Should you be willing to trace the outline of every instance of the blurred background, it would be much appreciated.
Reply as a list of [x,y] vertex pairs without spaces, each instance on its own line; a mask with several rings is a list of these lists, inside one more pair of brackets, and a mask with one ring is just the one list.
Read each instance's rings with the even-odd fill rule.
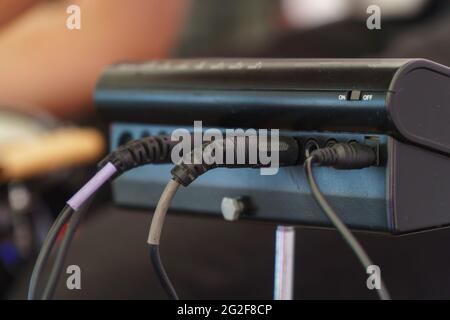
[[[439,0],[166,0],[84,0],[75,1],[1,0],[0,5],[0,204],[0,297],[8,299],[24,299],[32,266],[43,239],[52,221],[65,202],[95,170],[95,163],[106,151],[108,124],[96,115],[92,100],[96,81],[103,69],[113,62],[157,59],[172,57],[273,57],[305,58],[417,57],[430,59],[450,66],[450,2]],[[271,299],[273,287],[275,224],[233,223],[184,215],[170,215],[160,253],[182,298],[256,298]],[[55,297],[62,299],[132,299],[165,298],[148,261],[145,241],[150,213],[115,208],[107,189],[94,202],[76,237],[66,262],[82,268],[82,290],[69,291],[61,284]],[[448,229],[400,237],[357,234],[374,261],[381,266],[384,278],[393,298],[450,299],[450,253],[442,249],[450,237]],[[377,298],[365,285],[366,274],[335,230],[297,229],[296,244],[295,299]],[[50,134],[58,131],[87,154],[84,158],[56,161],[37,169],[29,167],[38,160],[37,153],[25,153],[37,145],[41,148]],[[66,27],[67,7],[75,3],[81,7],[81,30],[70,30]],[[374,4],[381,8],[381,30],[369,30],[366,25],[367,7]],[[78,129],[92,135],[91,144],[86,145],[73,138],[69,129]],[[22,159],[23,168],[10,167],[11,159]]]

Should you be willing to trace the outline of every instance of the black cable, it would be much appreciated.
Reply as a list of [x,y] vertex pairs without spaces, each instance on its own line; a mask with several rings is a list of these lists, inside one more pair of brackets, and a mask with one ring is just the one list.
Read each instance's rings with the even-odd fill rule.
[[42,296],[42,300],[47,300],[52,299],[58,282],[62,272],[64,266],[64,262],[68,252],[69,247],[71,243],[84,214],[87,210],[89,203],[88,203],[82,208],[73,214],[68,223],[68,228],[65,230],[64,237],[58,249],[54,263],[45,288]]
[[163,288],[167,294],[170,299],[175,300],[179,300],[178,296],[165,270],[160,258],[159,249],[159,245],[149,245],[149,252],[152,265],[159,280]]
[[56,219],[49,231],[44,241],[34,266],[30,280],[28,294],[28,300],[36,300],[39,279],[43,268],[46,264],[52,249],[55,243],[61,229],[73,213],[74,211],[70,206],[66,205],[62,210]]
[[[186,158],[194,161],[182,162],[174,166],[171,171],[172,178],[167,185],[157,204],[150,228],[148,240],[150,247],[150,257],[156,273],[164,289],[170,298],[175,299],[179,299],[163,267],[159,254],[159,245],[161,233],[165,217],[171,201],[180,185],[187,187],[190,184],[201,175],[212,169],[221,167],[230,168],[259,168],[269,166],[271,163],[264,163],[259,154],[254,163],[250,161],[249,153],[252,147],[260,148],[262,146],[256,143],[258,140],[248,136],[234,136],[204,144],[197,149],[192,150]],[[298,164],[300,152],[298,141],[291,137],[281,136],[277,143],[262,145],[267,152],[278,152],[278,166],[290,166]],[[208,147],[214,145],[225,152],[224,158],[230,151],[234,161],[231,163],[218,163],[214,161],[210,163],[202,162],[198,164],[195,160],[198,151],[201,154]],[[244,162],[240,163],[237,158],[239,148],[243,148],[246,156]],[[239,144],[239,139],[243,140],[243,144]],[[277,150],[272,150],[273,146]]]
[[[67,204],[61,212],[47,235],[37,259],[30,279],[28,295],[28,299],[32,300],[36,299],[37,293],[37,287],[43,268],[46,264],[60,230],[69,219],[73,213],[79,209],[93,194],[100,187],[111,178],[115,178],[124,172],[143,165],[152,163],[156,164],[167,163],[171,162],[170,156],[172,149],[176,143],[167,136],[163,136],[147,137],[137,140],[132,141],[121,147],[111,153],[98,164],[100,168],[96,175],[67,202]],[[67,251],[74,234],[80,221],[83,212],[79,212],[69,226],[59,250],[47,284],[45,290],[43,298],[48,299],[52,297],[61,273]]]
[[[63,210],[69,210],[69,214],[65,217],[64,223],[58,225],[58,229],[50,230],[49,234],[54,233],[57,235],[52,238],[52,243],[50,247],[45,244],[42,247],[39,255],[44,254],[44,259],[38,259],[35,265],[35,269],[39,268],[36,272],[33,270],[34,277],[30,281],[30,290],[34,292],[27,297],[30,299],[36,299],[36,285],[39,281],[41,272],[47,261],[57,236],[66,222],[71,218],[73,214],[85,208],[87,202],[98,190],[100,188],[116,173],[115,167],[109,163],[99,170],[72,198],[67,201],[67,204]],[[65,235],[63,242],[64,246],[59,248],[56,262],[59,263],[52,268],[50,283],[48,281],[45,290],[45,296],[52,295],[52,287],[56,285],[57,280],[61,271],[67,249],[70,244],[71,238],[71,233],[76,231],[69,229],[69,236]],[[78,213],[77,216],[82,214]]]
[[[313,195],[315,200],[326,214],[341,235],[348,244],[363,266],[367,271],[367,267],[373,264],[370,258],[358,241],[345,224],[341,220],[338,215],[327,201],[321,192],[314,178],[312,170],[312,163],[319,159],[313,155],[311,157],[307,158],[304,164],[305,173]],[[381,288],[377,292],[381,300],[390,300],[390,296],[385,286],[383,281],[381,281]]]
[[[280,136],[272,142],[271,137],[269,141],[259,140],[261,137],[257,135],[246,135],[242,136],[237,135],[203,144],[202,146],[195,148],[189,154],[185,155],[185,159],[192,159],[187,162],[183,161],[172,168],[171,172],[173,179],[185,187],[210,170],[217,168],[228,168],[232,169],[247,168],[261,168],[270,167],[271,163],[266,163],[261,158],[261,154],[258,152],[253,160],[249,151],[256,147],[259,152],[262,148],[269,154],[276,152],[278,155],[278,167],[295,166],[301,161],[299,143],[295,138],[287,136]],[[212,146],[222,151],[224,159],[232,158],[231,163],[214,161],[207,163],[204,160],[199,163],[195,159],[198,153],[202,155],[205,150]],[[244,159],[238,159],[238,155],[242,152],[243,148]]]

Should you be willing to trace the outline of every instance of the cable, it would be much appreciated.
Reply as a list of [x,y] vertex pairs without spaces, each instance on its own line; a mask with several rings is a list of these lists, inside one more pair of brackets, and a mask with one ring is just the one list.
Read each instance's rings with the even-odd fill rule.
[[[311,156],[307,158],[304,164],[307,179],[315,199],[356,255],[366,270],[368,266],[373,265],[369,257],[357,240],[328,203],[321,193],[312,173],[312,162],[322,165],[330,166],[339,169],[358,169],[367,167],[377,163],[377,155],[371,147],[357,143],[339,143],[327,148],[319,149],[312,152]],[[214,164],[187,164],[182,162],[174,167],[171,171],[173,177],[166,187],[159,201],[151,224],[148,241],[150,248],[150,255],[154,268],[163,287],[171,298],[176,299],[178,298],[161,262],[158,249],[164,220],[171,201],[180,185],[187,186],[204,173],[220,166]],[[285,166],[297,164],[299,158],[297,142],[288,138],[283,148],[279,150],[283,156],[281,164]],[[229,168],[260,167],[261,163],[251,164],[238,164],[226,164],[221,166]],[[376,291],[382,300],[389,300],[390,296],[382,280],[381,289]],[[235,152],[237,147],[235,143],[231,148],[224,151]],[[224,141],[217,142],[223,146]],[[248,149],[248,143],[244,146]],[[195,149],[192,153],[195,157]]]
[[170,204],[180,185],[176,180],[170,179],[159,200],[153,216],[147,241],[149,245],[150,258],[160,283],[170,299],[178,300],[178,296],[162,264],[159,253],[159,244],[164,221]]
[[65,230],[63,239],[58,249],[54,263],[45,288],[42,296],[42,300],[47,300],[52,299],[59,279],[61,275],[64,266],[64,262],[67,255],[70,244],[83,217],[87,211],[88,203],[84,206],[78,211],[73,213],[68,224],[68,228]]
[[[159,200],[151,223],[148,240],[151,261],[160,282],[170,299],[179,299],[173,286],[164,269],[159,254],[159,246],[162,229],[165,217],[170,204],[178,189],[182,185],[186,187],[201,175],[212,169],[221,167],[230,168],[259,168],[269,166],[258,156],[252,164],[249,156],[245,157],[244,163],[237,160],[239,148],[243,148],[245,156],[249,154],[252,147],[262,148],[271,153],[276,151],[278,154],[279,166],[290,166],[298,164],[299,160],[300,150],[297,140],[291,137],[280,136],[278,143],[270,144],[256,144],[257,139],[251,139],[259,136],[236,136],[210,142],[201,146],[200,149],[193,149],[183,160],[191,160],[187,163],[184,161],[174,166],[171,171],[172,177],[163,192]],[[227,154],[232,156],[233,160],[232,163],[218,163],[214,161],[208,163],[202,162],[197,164],[195,160],[199,153],[203,152],[212,145],[225,152],[224,157],[227,158]],[[243,144],[237,142],[243,138]]]
[[164,290],[168,296],[172,300],[179,300],[179,298],[174,287],[169,278],[165,270],[160,258],[159,249],[159,245],[149,245],[149,250],[150,258],[156,274]]
[[61,212],[50,230],[42,246],[34,267],[30,281],[29,288],[28,299],[32,300],[36,299],[37,286],[40,279],[41,273],[43,268],[47,262],[58,235],[65,224],[75,212],[79,210],[85,202],[88,199],[111,177],[115,174],[116,170],[112,164],[107,164],[76,193],[67,203],[67,204]]
[[64,235],[63,241],[57,251],[56,258],[46,285],[44,291],[42,298],[44,301],[52,298],[62,271],[66,255],[69,247],[77,228],[86,209],[80,210],[85,204],[110,178],[116,174],[117,170],[113,164],[108,163],[100,169],[72,198],[67,201],[67,204],[74,210],[70,217],[69,226]]
[[[101,168],[95,176],[69,200],[52,227],[45,240],[37,260],[31,277],[28,298],[35,299],[40,275],[58,235],[62,227],[74,213],[84,206],[85,202],[104,184],[111,179],[116,177],[124,172],[139,166],[152,163],[170,163],[171,152],[175,144],[166,136],[159,137],[148,137],[134,141],[120,147],[105,158],[98,164]],[[182,162],[174,167],[171,171],[173,177],[167,185],[159,201],[151,223],[148,240],[150,257],[153,266],[162,286],[170,298],[178,299],[176,292],[162,265],[159,253],[159,245],[163,224],[168,208],[180,185],[187,186],[204,173],[214,168],[220,167],[233,168],[260,168],[269,165],[260,159],[255,163],[240,163],[234,155],[234,164],[195,164]],[[373,164],[376,160],[376,156],[372,149],[366,146],[357,144],[337,144],[330,148],[315,150],[305,163],[305,170],[315,199],[319,203],[357,255],[361,262],[365,266],[371,265],[371,261],[357,241],[328,204],[320,192],[312,174],[311,163],[332,166],[338,169],[347,169],[362,168]],[[43,298],[48,299],[52,297],[57,284],[68,248],[82,216],[82,212],[78,212],[70,223],[57,255]],[[276,150],[279,154],[279,166],[289,166],[298,164],[300,160],[299,144],[295,139],[288,137],[280,137],[280,142]],[[219,143],[224,151],[236,155],[239,145],[233,140],[229,147],[230,138],[219,141],[209,143]],[[378,290],[381,298],[390,298],[382,282],[382,290]],[[246,137],[244,149],[247,155],[252,142],[250,138]],[[270,147],[266,146],[267,151],[273,152]]]
[[32,273],[29,284],[28,296],[28,300],[35,300],[36,298],[37,287],[41,273],[43,268],[47,262],[49,256],[53,246],[61,229],[70,217],[74,211],[69,205],[66,205],[56,219],[49,231],[44,241],[39,254],[35,263]]
[[[59,233],[62,228],[74,212],[78,211],[91,196],[103,185],[112,178],[115,178],[124,172],[143,165],[153,163],[158,164],[171,162],[170,156],[173,148],[176,144],[169,136],[159,136],[145,137],[141,139],[132,141],[120,147],[111,153],[99,163],[99,171],[68,201],[66,206],[59,215],[49,232],[46,238],[36,261],[31,277],[29,286],[28,299],[31,300],[36,299],[36,292],[42,270],[46,263]],[[71,222],[60,247],[48,282],[45,289],[44,298],[51,298],[59,278],[68,248],[81,218],[82,212],[78,212],[75,220]]]
[[[300,152],[299,143],[295,138],[287,136],[279,136],[277,141],[261,141],[261,136],[257,135],[246,135],[242,136],[236,135],[213,141],[193,150],[184,157],[183,161],[172,168],[171,173],[174,179],[182,185],[186,187],[203,174],[210,170],[217,168],[228,168],[232,169],[245,168],[262,168],[269,167],[272,163],[267,163],[261,156],[260,151],[265,150],[268,154],[277,153],[278,159],[278,167],[294,166],[300,164]],[[207,154],[206,150],[212,148],[223,152],[223,159],[227,159],[227,161],[218,162],[211,154],[212,161],[201,161],[201,163],[196,162],[199,153],[202,155]],[[256,149],[258,151],[253,160],[249,152]],[[239,159],[239,154],[245,155],[243,159]],[[230,157],[232,161],[228,163]],[[272,139],[270,136],[266,138]],[[186,159],[191,161],[184,161]]]
[[[304,164],[305,173],[314,198],[319,205],[331,221],[341,235],[350,247],[361,263],[366,271],[368,266],[373,265],[372,261],[361,245],[348,228],[341,220],[338,215],[327,201],[321,192],[314,178],[312,170],[312,164],[316,162],[319,164],[346,163],[346,168],[351,168],[351,162],[346,157],[345,161],[340,158],[343,161],[339,161],[335,158],[327,162],[331,157],[321,157],[320,154],[333,154],[332,149],[336,150],[342,147],[337,145],[336,149],[333,145],[333,147],[315,150],[309,158],[307,158]],[[381,281],[381,288],[377,292],[381,300],[390,300],[390,296],[385,286],[383,281]],[[366,150],[360,154],[366,159],[366,166],[373,164],[372,157],[368,156],[370,152],[364,145],[361,150]],[[359,157],[357,152],[351,156],[357,158]],[[355,145],[358,150],[361,145]],[[359,167],[361,167],[363,161],[361,161]]]

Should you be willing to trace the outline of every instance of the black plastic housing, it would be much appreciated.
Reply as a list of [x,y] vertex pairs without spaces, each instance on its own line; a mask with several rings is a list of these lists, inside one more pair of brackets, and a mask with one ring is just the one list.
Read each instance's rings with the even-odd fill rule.
[[[116,124],[130,125],[131,130],[136,125],[190,127],[195,120],[203,120],[203,127],[236,128],[273,128],[300,134],[307,139],[319,131],[327,139],[333,139],[340,134],[376,136],[387,142],[382,146],[386,151],[381,166],[386,169],[376,174],[378,181],[384,181],[386,186],[385,199],[367,211],[371,214],[363,215],[364,202],[338,180],[326,181],[329,194],[346,214],[344,218],[353,228],[401,233],[450,225],[450,158],[450,68],[422,59],[190,59],[181,60],[155,61],[135,64],[127,63],[112,66],[105,71],[98,82],[95,98],[97,108],[104,117]],[[302,185],[290,193],[285,191],[286,186],[270,185],[269,180],[260,181],[269,184],[264,194],[256,189],[250,192],[255,199],[265,200],[269,194],[278,194],[279,204],[274,197],[272,209],[271,202],[250,218],[312,225],[324,225],[320,210],[308,201],[305,193],[302,201],[297,203],[294,194],[305,192]],[[371,174],[363,169],[360,175],[360,189],[366,191],[370,203],[371,181],[363,180]],[[215,201],[234,189],[214,189],[212,185],[206,188]],[[121,202],[131,205],[140,203],[135,194],[119,195]],[[188,210],[199,210],[201,203],[184,202],[178,207]],[[269,213],[277,208],[293,213],[284,216]],[[378,215],[384,215],[378,224],[374,220]],[[213,208],[212,203],[207,203],[205,209]],[[194,193],[195,183],[189,189]],[[129,179],[127,188],[134,183]],[[351,173],[352,180],[358,173]]]
[[[95,98],[97,107],[103,115],[113,121],[186,125],[202,119],[204,126],[255,128],[274,128],[290,130],[310,130],[379,133],[389,134],[443,153],[450,153],[450,108],[445,108],[444,102],[450,100],[449,68],[424,59],[343,59],[333,60],[291,59],[241,60],[217,59],[154,61],[141,64],[120,64],[107,69],[98,82]],[[360,99],[350,99],[353,91],[360,92]]]

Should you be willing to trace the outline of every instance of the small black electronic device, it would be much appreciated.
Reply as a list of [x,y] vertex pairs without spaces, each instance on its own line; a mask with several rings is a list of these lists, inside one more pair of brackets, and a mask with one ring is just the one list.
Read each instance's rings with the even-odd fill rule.
[[[191,59],[117,64],[107,69],[99,79],[94,99],[99,112],[111,122],[111,147],[115,148],[126,140],[148,134],[168,133],[178,127],[191,129],[195,121],[201,121],[205,128],[233,128],[278,129],[284,134],[298,137],[306,154],[315,148],[338,142],[356,141],[375,146],[379,159],[378,166],[353,171],[338,171],[328,168],[317,168],[317,179],[330,202],[342,213],[342,218],[351,228],[395,233],[404,233],[450,225],[450,84],[450,68],[422,59]],[[209,215],[221,215],[220,203],[223,198],[249,199],[251,206],[246,218],[250,219],[316,226],[328,226],[329,222],[311,197],[302,168],[281,168],[277,176],[261,176],[256,170],[244,169],[234,172],[220,169],[200,178],[187,189],[180,191],[173,203],[174,209]],[[170,175],[168,166],[167,173],[160,167],[143,167],[125,174],[114,183],[114,196],[117,203],[132,207],[154,207],[163,187]],[[205,195],[209,196],[198,199],[199,194]]]

